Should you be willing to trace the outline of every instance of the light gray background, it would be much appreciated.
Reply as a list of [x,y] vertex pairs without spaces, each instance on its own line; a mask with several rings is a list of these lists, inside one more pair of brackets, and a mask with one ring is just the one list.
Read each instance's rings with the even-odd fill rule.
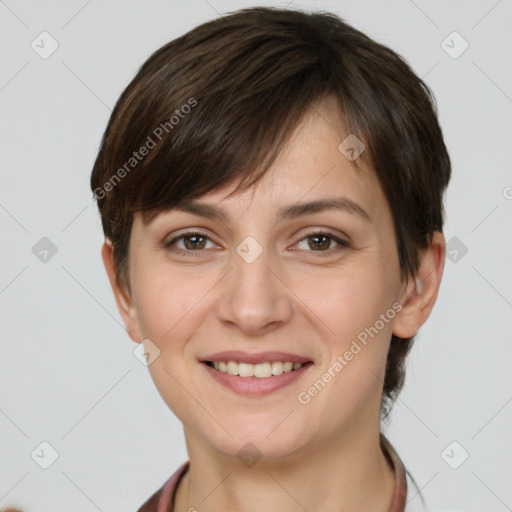
[[[89,174],[112,106],[137,69],[154,50],[198,24],[226,12],[258,3],[283,6],[287,3],[198,0],[185,2],[143,1],[37,1],[0,0],[1,105],[0,274],[1,351],[0,364],[0,506],[17,505],[29,512],[80,512],[136,510],[187,457],[181,425],[163,403],[145,368],[131,353],[136,346],[124,332],[100,258],[102,235],[99,218],[89,190]],[[287,4],[333,11],[364,32],[401,53],[434,90],[454,169],[447,197],[446,239],[456,237],[469,249],[464,256],[459,250],[456,263],[448,260],[438,302],[410,357],[406,385],[394,409],[388,435],[433,507],[487,512],[512,510],[512,410],[511,361],[512,275],[511,260],[512,176],[510,160],[512,100],[512,1],[319,1]],[[45,60],[30,47],[42,31],[48,31],[60,47]],[[470,45],[457,59],[447,54],[441,43],[456,30]],[[31,249],[43,237],[48,237],[59,251],[44,264]],[[50,452],[38,447],[43,440],[51,444],[60,455],[48,469],[42,469],[30,456],[35,449],[41,462]],[[452,52],[462,49],[460,40],[447,39]],[[457,470],[450,467],[460,461],[465,449],[470,456]],[[460,444],[444,452],[453,440]]]

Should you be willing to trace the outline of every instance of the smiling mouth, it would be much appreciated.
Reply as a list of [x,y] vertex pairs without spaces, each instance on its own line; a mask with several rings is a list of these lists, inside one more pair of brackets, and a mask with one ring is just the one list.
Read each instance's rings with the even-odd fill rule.
[[293,372],[313,363],[310,361],[303,363],[283,362],[279,361],[258,363],[256,364],[246,363],[231,361],[206,361],[203,363],[220,372],[235,376],[246,377],[267,378],[280,375]]

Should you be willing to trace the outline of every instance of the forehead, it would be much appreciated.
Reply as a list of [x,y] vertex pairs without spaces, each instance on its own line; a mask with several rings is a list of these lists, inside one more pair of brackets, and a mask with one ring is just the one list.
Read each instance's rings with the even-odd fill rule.
[[327,202],[336,203],[335,207],[370,221],[385,222],[391,214],[374,170],[369,167],[364,152],[355,160],[347,157],[345,141],[350,134],[342,124],[339,110],[333,101],[325,100],[308,111],[273,164],[260,180],[247,189],[234,191],[236,183],[228,184],[204,194],[195,200],[186,199],[173,208],[162,212],[152,219],[150,224],[158,223],[162,217],[166,218],[174,212],[186,212],[222,221],[226,224],[247,221],[247,215],[258,215],[270,213],[273,219],[288,218],[325,209]]
[[[234,188],[234,183],[202,195],[199,201],[204,204],[238,204],[247,208],[255,203],[267,207],[274,207],[284,214],[283,204],[309,202],[320,199],[344,199],[344,207],[360,214],[373,216],[375,209],[385,206],[385,199],[375,172],[363,160],[362,155],[354,160],[347,157],[345,140],[354,140],[341,124],[338,112],[331,104],[325,102],[309,110],[272,166],[260,180],[248,189],[229,196]],[[187,201],[183,206],[194,202]]]

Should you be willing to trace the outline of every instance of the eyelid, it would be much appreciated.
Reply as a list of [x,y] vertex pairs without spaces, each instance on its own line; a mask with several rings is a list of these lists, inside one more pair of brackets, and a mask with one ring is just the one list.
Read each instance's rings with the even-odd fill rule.
[[[343,239],[343,238],[327,229],[319,228],[319,227],[303,233],[302,237],[293,245],[296,245],[303,241],[316,236],[324,236],[329,238],[337,244],[337,246],[326,250],[314,250],[298,249],[300,251],[315,253],[320,256],[325,256],[332,255],[334,252],[351,247],[351,242]],[[169,249],[179,241],[187,237],[198,236],[205,239],[218,246],[214,240],[206,233],[199,229],[189,229],[175,235],[168,241],[163,241],[164,248]],[[206,249],[191,250],[178,247],[174,247],[172,250],[175,252],[192,256],[200,255],[200,253],[205,252]],[[346,234],[345,237],[350,238]],[[293,249],[291,250],[296,251],[297,249]]]
[[323,229],[318,229],[315,231],[307,232],[294,245],[298,244],[304,240],[317,236],[324,236],[329,238],[338,244],[338,247],[334,247],[324,251],[304,250],[306,252],[317,253],[320,255],[330,255],[334,252],[337,252],[337,250],[344,249],[351,247],[351,241],[345,240],[339,236],[327,230]]
[[316,235],[324,235],[329,236],[343,243],[352,243],[352,238],[348,234],[341,230],[332,228],[324,227],[318,225],[299,230],[292,237],[298,236],[302,236],[301,240],[306,237],[310,237]]
[[[164,240],[163,244],[165,248],[166,247],[170,247],[174,243],[188,236],[190,237],[195,235],[206,239],[217,245],[209,234],[205,232],[200,229],[189,229],[172,236],[168,241]],[[192,252],[191,250],[186,252]]]

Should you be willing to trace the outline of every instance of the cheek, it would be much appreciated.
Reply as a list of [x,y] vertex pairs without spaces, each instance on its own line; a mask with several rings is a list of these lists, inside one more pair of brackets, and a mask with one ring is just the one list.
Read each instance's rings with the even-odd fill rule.
[[[311,400],[319,410],[330,412],[321,418],[325,428],[336,429],[339,424],[349,422],[351,418],[366,414],[365,409],[372,403],[371,411],[380,406],[380,390],[383,384],[387,353],[392,330],[391,315],[386,316],[387,322],[380,318],[392,307],[392,296],[386,284],[390,277],[380,270],[380,265],[365,265],[331,273],[329,277],[302,281],[301,293],[305,304],[319,317],[315,321],[315,326],[326,325],[323,347],[324,355],[319,371],[306,385],[312,387],[301,390],[307,393],[309,389],[317,395]],[[319,380],[323,382],[318,384],[321,391],[317,391],[317,384]]]
[[156,344],[160,350],[160,355],[148,368],[152,379],[161,397],[174,414],[183,421],[187,421],[190,415],[201,414],[196,411],[191,412],[191,407],[189,395],[183,392],[184,387],[188,389],[193,385],[192,380],[197,362],[188,352],[192,349],[190,341],[194,336],[201,321],[200,316],[204,314],[204,309],[207,302],[207,293],[212,287],[214,280],[205,275],[199,276],[190,269],[183,271],[174,269],[172,273],[166,268],[154,263],[144,267],[144,271],[137,274],[134,288],[137,313],[142,335]]
[[[360,261],[356,264],[341,269],[323,270],[312,275],[306,275],[296,276],[296,284],[292,287],[304,305],[303,312],[309,316],[314,324],[322,328],[331,348],[336,349],[337,354],[341,351],[366,328],[374,325],[377,320],[391,307],[393,295],[388,285],[389,277],[379,264],[366,264]],[[384,331],[391,329],[387,323]]]
[[147,264],[143,271],[136,274],[134,299],[139,321],[143,335],[166,347],[171,339],[176,340],[186,337],[186,332],[193,324],[193,316],[200,308],[200,302],[210,287],[206,276],[201,276],[189,269],[176,269],[171,273],[168,268],[153,264]]

